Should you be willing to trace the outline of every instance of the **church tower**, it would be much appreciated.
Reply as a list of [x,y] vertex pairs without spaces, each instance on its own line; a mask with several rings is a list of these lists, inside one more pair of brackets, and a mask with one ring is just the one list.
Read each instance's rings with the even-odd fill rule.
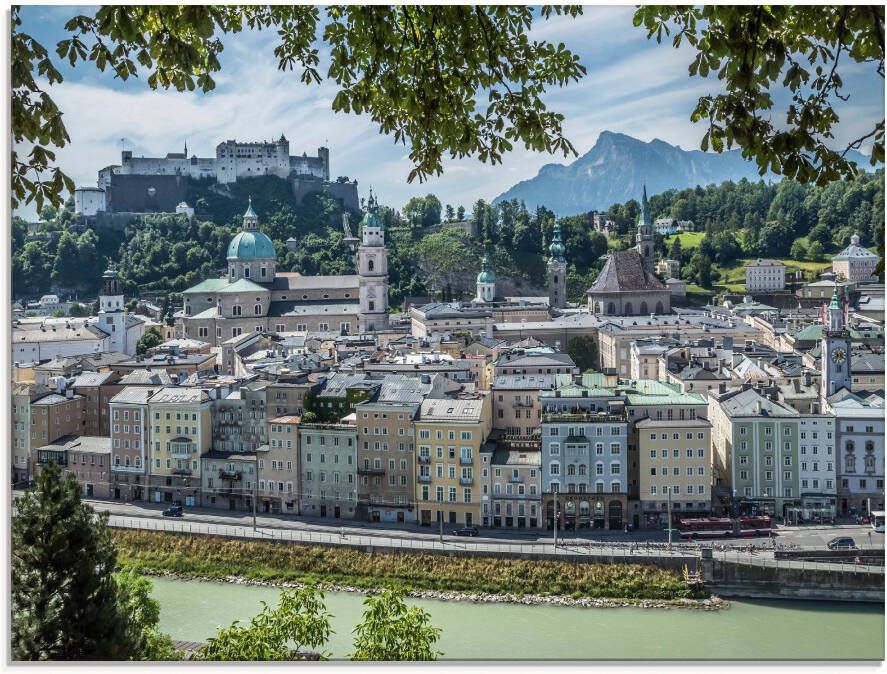
[[495,297],[495,291],[496,278],[491,265],[489,258],[485,255],[482,260],[481,270],[476,279],[476,293],[475,302],[484,303],[492,302]]
[[642,210],[637,224],[636,243],[636,248],[642,259],[644,268],[649,272],[652,272],[653,264],[653,252],[654,244],[652,224],[650,219],[649,206],[645,185],[643,187]]
[[368,202],[368,210],[360,224],[361,243],[357,252],[357,261],[359,281],[359,332],[364,333],[388,329],[388,284],[387,251],[385,244],[385,230],[384,223],[377,213],[377,204],[371,192]]
[[565,247],[562,241],[560,225],[555,222],[552,242],[549,247],[550,256],[547,264],[548,272],[549,306],[556,308],[564,308],[566,304],[566,272]]
[[124,298],[120,279],[117,271],[112,265],[103,273],[101,291],[99,298],[98,327],[111,336],[111,350],[115,352],[126,353],[127,342],[126,329],[126,312],[124,306]]
[[823,337],[821,347],[821,394],[824,399],[842,388],[851,389],[850,352],[850,336],[846,326],[844,307],[838,292],[838,287],[836,284],[829,307],[823,307],[824,313]]

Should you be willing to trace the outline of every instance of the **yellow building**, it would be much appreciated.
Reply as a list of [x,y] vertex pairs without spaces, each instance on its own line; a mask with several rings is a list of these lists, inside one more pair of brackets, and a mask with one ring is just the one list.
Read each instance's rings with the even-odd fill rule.
[[673,521],[687,517],[708,517],[711,512],[711,496],[713,468],[711,442],[711,423],[701,418],[690,420],[655,420],[647,418],[635,424],[638,441],[639,492],[642,512],[641,525],[650,528],[659,528],[666,524],[669,497],[670,497]]
[[480,448],[490,434],[492,413],[489,394],[484,393],[472,398],[448,399],[428,399],[423,402],[418,417],[414,423],[417,467],[416,496],[420,524],[430,526],[441,520],[446,523],[471,525],[480,522],[481,510]]
[[148,401],[151,432],[149,490],[150,500],[154,502],[180,502],[186,506],[198,505],[200,500],[200,456],[211,449],[212,436],[211,427],[211,399],[207,391],[198,388],[170,387],[159,390]]

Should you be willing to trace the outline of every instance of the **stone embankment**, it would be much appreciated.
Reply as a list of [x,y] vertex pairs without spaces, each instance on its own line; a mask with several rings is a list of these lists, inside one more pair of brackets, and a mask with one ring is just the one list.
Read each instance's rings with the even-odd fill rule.
[[[728,602],[716,596],[704,599],[679,599],[669,600],[647,599],[587,598],[575,598],[566,596],[529,594],[525,595],[422,590],[412,590],[406,593],[411,598],[432,600],[483,603],[508,603],[530,605],[545,605],[580,608],[685,608],[703,610],[717,610],[728,607]],[[142,568],[141,573],[184,580],[194,580],[206,582],[222,582],[241,585],[288,588],[303,588],[304,584],[296,582],[272,582],[256,580],[237,576],[229,576],[224,579],[186,575],[169,572],[153,572]],[[353,586],[318,583],[317,587],[322,590],[332,592],[345,592],[371,595],[382,591],[378,589],[362,588]]]

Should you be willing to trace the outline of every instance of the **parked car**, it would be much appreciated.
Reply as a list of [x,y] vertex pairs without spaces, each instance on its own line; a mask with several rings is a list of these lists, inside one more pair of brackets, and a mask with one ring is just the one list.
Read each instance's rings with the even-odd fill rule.
[[477,528],[473,526],[464,526],[454,532],[454,534],[458,536],[478,536],[479,532]]
[[168,507],[163,511],[162,515],[168,517],[183,517],[183,510],[182,506],[178,505],[173,505]]
[[854,539],[849,537],[837,537],[828,542],[827,547],[831,550],[852,550],[857,549]]

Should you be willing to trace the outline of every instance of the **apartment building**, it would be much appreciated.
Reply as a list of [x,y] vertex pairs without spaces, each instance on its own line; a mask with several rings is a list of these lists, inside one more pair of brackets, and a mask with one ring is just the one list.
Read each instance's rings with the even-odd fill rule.
[[588,411],[543,413],[541,431],[542,449],[541,453],[543,504],[547,526],[553,527],[556,514],[559,528],[574,529],[586,527],[606,529],[623,529],[628,512],[628,423],[624,413],[611,413],[601,410],[597,412]]
[[766,291],[780,291],[785,289],[785,265],[776,260],[759,258],[755,261],[745,265],[745,283],[747,292]]
[[110,371],[103,372],[83,372],[76,377],[71,386],[75,393],[83,396],[83,435],[110,437],[109,406],[110,400],[124,388],[117,383],[120,379],[119,375]]
[[521,436],[530,436],[538,433],[541,416],[540,391],[547,390],[554,390],[556,375],[538,374],[503,374],[495,377],[491,385],[492,405],[492,428],[508,435]]
[[305,396],[313,389],[317,388],[316,384],[308,381],[306,377],[280,377],[277,381],[269,382],[265,388],[266,396],[266,406],[268,415],[276,417],[294,415],[299,417],[303,413]]
[[213,400],[211,408],[212,430],[212,448],[217,451],[234,453],[239,452],[254,453],[259,446],[267,443],[266,412],[266,392],[264,383],[246,385],[226,393]]
[[235,451],[222,451],[210,450],[199,457],[200,464],[201,506],[231,511],[252,511],[255,497],[256,463],[257,453]]
[[258,479],[258,504],[261,512],[288,514],[300,514],[299,503],[300,484],[299,479],[299,444],[298,429],[301,418],[292,414],[268,419],[268,444],[257,448],[257,456],[259,468]]
[[482,511],[482,524],[486,527],[526,529],[540,529],[544,527],[541,506],[541,451],[539,439],[518,438],[512,439],[501,438],[497,443],[489,442],[481,449]]
[[298,428],[299,454],[300,509],[302,515],[340,519],[354,519],[357,506],[357,454],[357,430],[353,413],[339,422],[319,423],[300,423]]
[[30,418],[31,425],[30,444],[32,448],[46,445],[63,436],[70,435],[79,436],[83,428],[82,409],[83,397],[75,394],[70,388],[60,393],[51,393],[41,397],[31,403]]
[[558,352],[548,349],[527,350],[516,350],[507,352],[501,355],[491,364],[493,382],[499,375],[544,375],[567,374],[578,374],[579,370],[570,356],[566,353]]
[[148,400],[151,430],[149,489],[150,500],[154,502],[172,502],[179,501],[186,506],[200,505],[200,455],[210,450],[212,438],[211,399],[207,391],[199,388],[173,386],[154,393]]
[[485,393],[469,398],[427,399],[422,403],[415,427],[418,466],[416,490],[416,498],[420,521],[423,526],[430,526],[439,522],[470,525],[481,521],[480,493],[481,489],[479,451],[489,435],[491,427],[491,408],[490,395]]
[[31,404],[50,392],[49,388],[40,384],[30,383],[14,384],[11,391],[12,411],[11,425],[12,429],[12,484],[26,483],[32,477],[31,464]]
[[149,470],[150,433],[151,429],[148,401],[154,394],[156,390],[145,387],[126,387],[109,400],[109,413],[111,420],[111,494],[113,498],[131,501],[145,499],[147,494],[147,477]]
[[425,397],[434,387],[449,382],[443,375],[423,375],[414,379],[397,375],[386,377],[373,400],[359,403],[355,408],[357,428],[357,462],[359,517],[371,521],[415,523],[417,518],[415,505],[416,483],[416,461],[413,422]]
[[63,479],[72,474],[81,485],[83,497],[109,498],[109,470],[111,438],[105,437],[67,435],[58,438],[53,442],[37,448],[35,459],[35,474],[38,474],[47,463],[54,462],[60,467]]
[[667,514],[670,500],[673,522],[685,517],[708,517],[711,513],[712,460],[711,443],[711,424],[703,418],[680,421],[658,421],[648,418],[635,423],[638,442],[638,461],[639,489],[643,527],[659,529],[668,524]]
[[885,432],[884,419],[885,412],[883,395],[873,394],[864,398],[852,393],[839,394],[836,399],[829,399],[829,407],[835,418],[836,443],[838,458],[838,510],[841,515],[854,515],[884,509]]

